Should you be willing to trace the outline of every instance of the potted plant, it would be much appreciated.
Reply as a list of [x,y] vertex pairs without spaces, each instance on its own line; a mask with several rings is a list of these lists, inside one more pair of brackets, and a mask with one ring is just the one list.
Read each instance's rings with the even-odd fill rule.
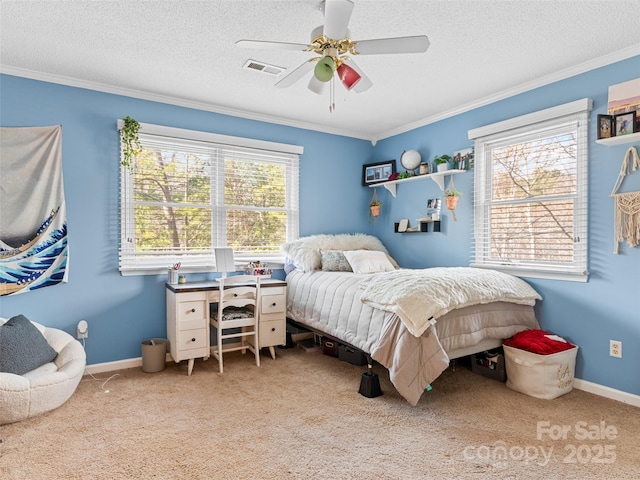
[[140,129],[140,124],[134,119],[128,116],[123,118],[124,124],[120,132],[123,153],[123,157],[120,164],[127,167],[131,170],[133,157],[139,153],[141,149],[141,146],[139,140],[138,133]]
[[440,172],[447,171],[449,162],[450,161],[452,160],[452,157],[448,155],[444,154],[445,155],[439,155],[434,157],[434,162],[436,165],[437,171]]
[[450,187],[444,192],[445,196],[445,200],[446,204],[448,210],[452,211],[452,214],[454,221],[457,221],[457,218],[455,214],[455,209],[457,206],[460,196],[463,194],[454,187]]
[[377,195],[377,189],[374,188],[374,192],[371,200],[369,206],[369,216],[374,218],[375,223],[377,223],[378,218],[380,215],[381,205],[381,201],[378,200]]
[[375,199],[370,202],[370,206],[369,207],[371,216],[376,217],[380,215],[381,203],[379,200]]

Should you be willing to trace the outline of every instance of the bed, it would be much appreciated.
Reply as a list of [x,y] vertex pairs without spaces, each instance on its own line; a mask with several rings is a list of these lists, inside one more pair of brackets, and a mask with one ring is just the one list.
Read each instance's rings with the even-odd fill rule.
[[443,267],[424,269],[400,269],[377,237],[361,234],[345,235],[316,235],[283,245],[282,249],[287,257],[285,268],[287,284],[287,318],[361,350],[389,370],[390,378],[398,392],[412,405],[416,405],[425,389],[449,366],[450,360],[500,346],[503,340],[522,330],[539,328],[533,307],[542,297],[522,279],[491,270],[462,267]]

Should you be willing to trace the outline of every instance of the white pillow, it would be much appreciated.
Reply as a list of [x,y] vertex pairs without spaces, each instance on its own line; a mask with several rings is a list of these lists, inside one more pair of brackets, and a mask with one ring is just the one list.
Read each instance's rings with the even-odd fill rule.
[[355,273],[373,273],[391,271],[395,270],[395,269],[384,252],[368,250],[354,250],[352,251],[345,251],[343,252],[354,272]]

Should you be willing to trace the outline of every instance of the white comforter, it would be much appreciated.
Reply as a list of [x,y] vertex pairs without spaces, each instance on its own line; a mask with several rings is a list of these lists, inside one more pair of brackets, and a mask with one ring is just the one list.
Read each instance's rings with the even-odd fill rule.
[[438,318],[455,309],[498,301],[534,306],[536,300],[541,299],[540,295],[524,281],[518,278],[498,271],[467,267],[436,267],[422,270],[404,269],[372,275],[365,285],[360,300],[371,307],[397,314],[411,334],[417,337],[421,336],[431,325],[429,319]]
[[[539,328],[532,306],[496,301],[481,305],[457,309],[439,318],[434,328],[428,329],[420,336],[414,336],[397,314],[382,310],[360,300],[365,286],[370,282],[374,287],[383,285],[383,280],[373,279],[377,275],[318,271],[309,272],[293,271],[287,277],[287,317],[349,344],[371,354],[372,358],[389,369],[390,378],[397,390],[411,405],[416,405],[427,385],[433,382],[450,364],[447,352],[457,349],[467,349],[486,339],[505,339],[526,328]],[[430,325],[426,302],[422,307],[422,315],[412,320],[419,325],[421,317]],[[396,271],[384,273],[379,276],[394,276]],[[408,270],[415,275],[420,275],[421,270]],[[514,302],[519,303],[521,299],[513,298]]]

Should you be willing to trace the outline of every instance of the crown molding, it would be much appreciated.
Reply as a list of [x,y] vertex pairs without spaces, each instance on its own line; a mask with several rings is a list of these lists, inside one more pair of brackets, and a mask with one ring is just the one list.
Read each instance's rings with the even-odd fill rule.
[[145,100],[220,114],[252,120],[336,135],[365,140],[372,140],[372,135],[361,132],[352,131],[306,122],[297,121],[281,117],[266,115],[244,110],[229,108],[203,102],[198,102],[170,96],[155,94],[139,90],[131,89],[54,74],[47,73],[0,64],[0,73],[25,78],[79,88]]
[[191,101],[176,97],[154,94],[143,91],[118,87],[111,85],[81,80],[75,78],[29,70],[0,64],[0,73],[53,83],[156,102],[263,122],[370,141],[374,145],[380,140],[395,136],[505,99],[531,90],[636,56],[640,54],[640,46],[636,45],[597,58],[520,85],[504,91],[455,108],[372,136],[363,132],[347,130],[306,122],[302,122],[280,117],[267,115],[201,102]]
[[461,114],[531,90],[563,80],[580,74],[640,55],[640,45],[636,46],[634,46],[621,50],[612,53],[554,73],[531,82],[528,82],[504,91],[498,94],[492,95],[433,116],[427,117],[412,123],[382,133],[376,136],[374,140],[381,140],[391,137]]

